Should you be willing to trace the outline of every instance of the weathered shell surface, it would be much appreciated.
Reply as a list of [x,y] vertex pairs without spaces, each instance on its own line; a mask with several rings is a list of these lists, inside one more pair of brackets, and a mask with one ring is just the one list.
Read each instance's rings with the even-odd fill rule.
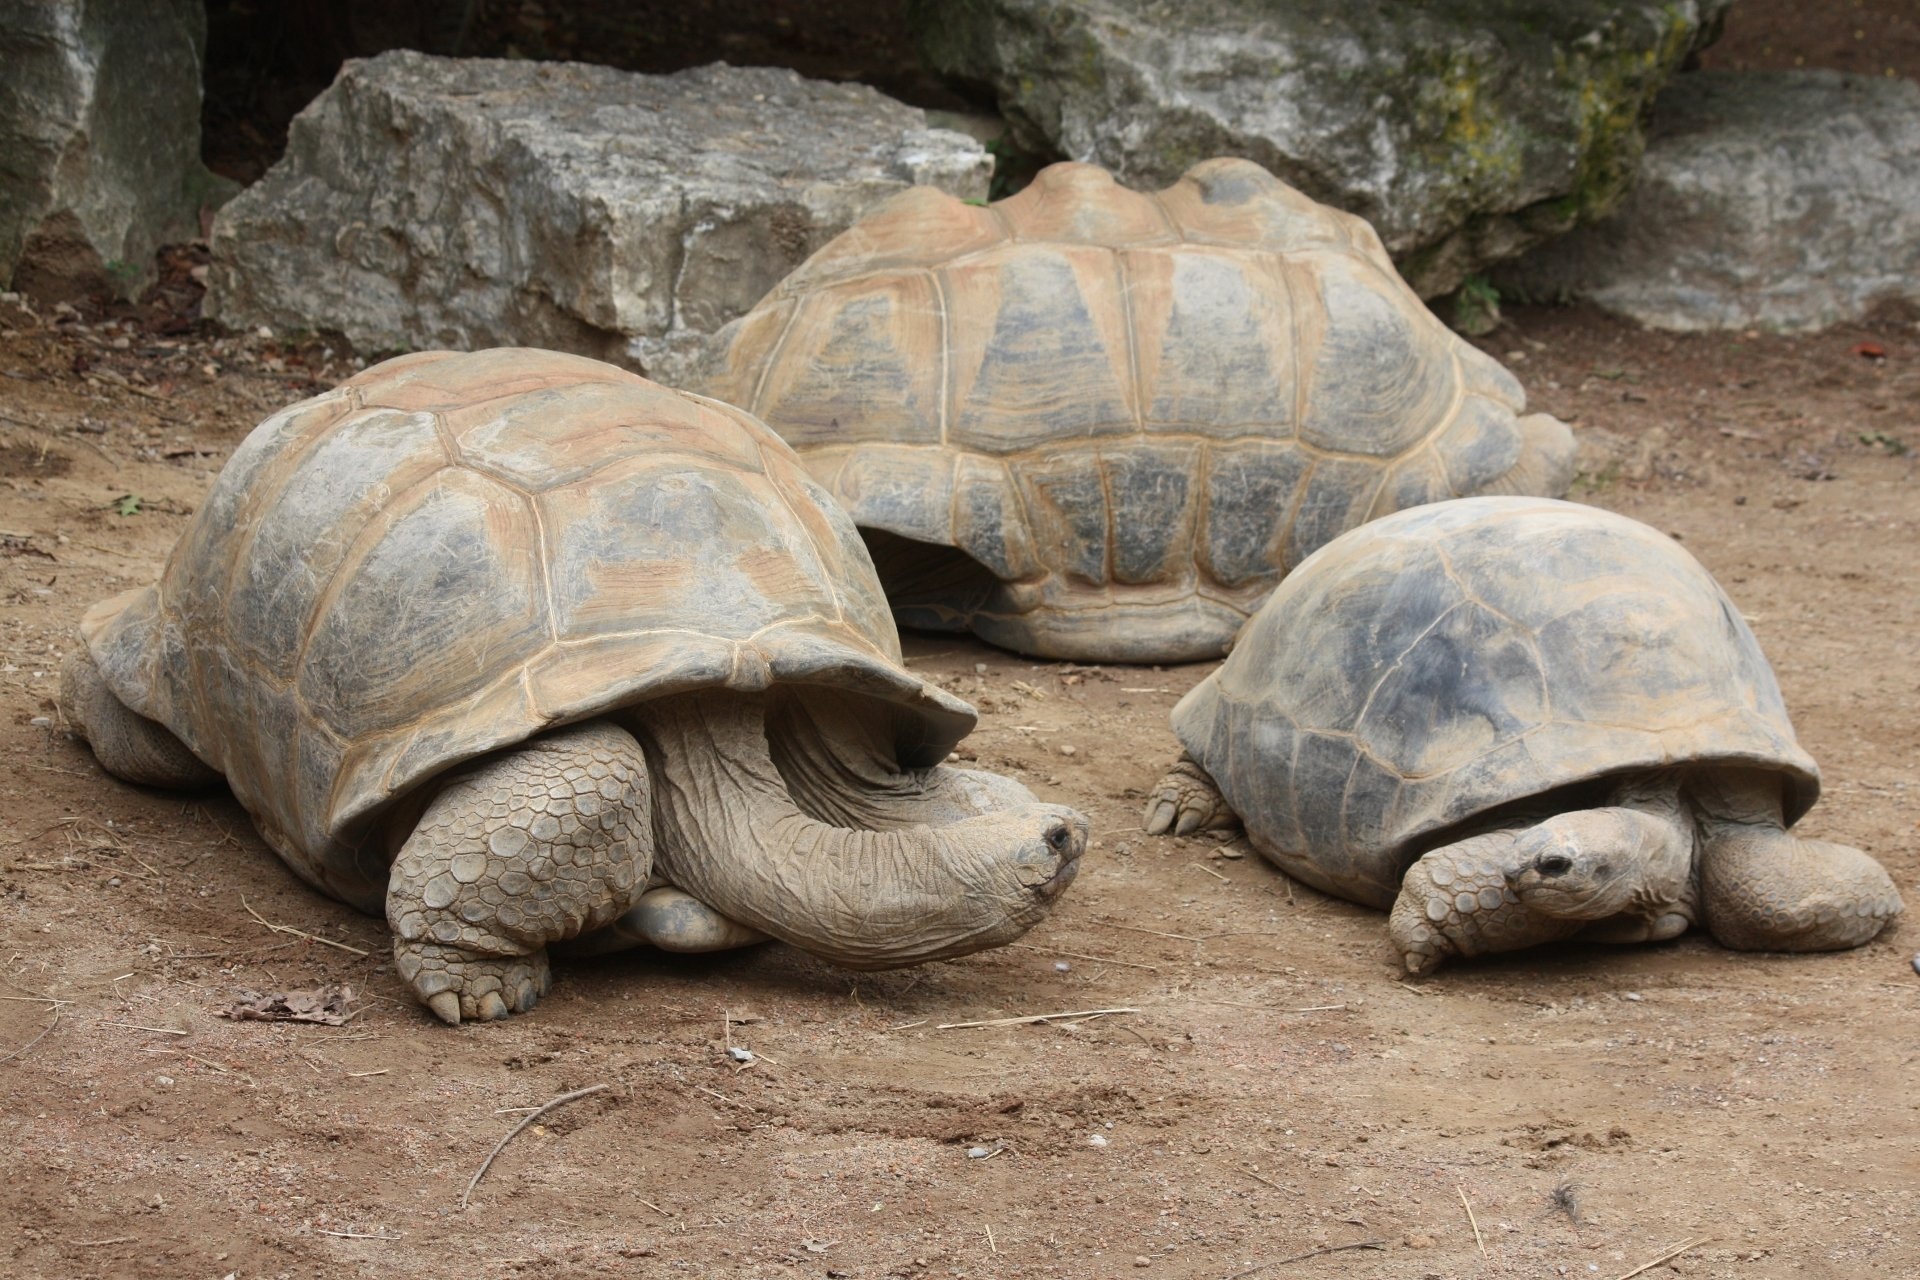
[[402,356],[264,421],[237,449],[154,585],[102,602],[83,619],[82,634],[113,691],[133,709],[165,725],[226,778],[276,851],[316,887],[377,913],[386,894],[388,853],[370,833],[384,807],[445,768],[561,724],[668,693],[709,686],[754,691],[782,681],[834,684],[898,703],[914,715],[929,764],[972,726],[972,710],[904,671],[892,620],[857,532],[776,436],[746,414],[578,356],[513,349]]
[[[1463,494],[1564,487],[1572,448],[1564,425],[1540,415],[1523,420],[1524,392],[1502,366],[1449,332],[1402,282],[1367,223],[1311,201],[1249,161],[1208,160],[1159,194],[1132,193],[1094,165],[1054,164],[1017,196],[980,208],[925,187],[903,193],[827,245],[730,329],[723,360],[703,388],[762,417],[796,447],[862,526],[963,551],[1007,585],[970,625],[986,637],[1034,652],[1155,660],[1216,655],[1284,573],[1345,528],[1401,508]],[[1531,439],[1555,458],[1540,477],[1515,469]],[[905,609],[902,621],[946,629],[970,623]]]
[[1789,824],[1818,797],[1818,767],[1796,742],[1773,672],[1739,611],[1700,564],[1669,537],[1629,518],[1572,503],[1523,498],[1477,498],[1403,512],[1346,534],[1315,554],[1281,585],[1243,633],[1225,664],[1177,704],[1172,723],[1183,745],[1215,780],[1257,847],[1292,875],[1343,897],[1389,907],[1419,839],[1504,804],[1577,782],[1643,767],[1710,762],[1757,765],[1785,775]]

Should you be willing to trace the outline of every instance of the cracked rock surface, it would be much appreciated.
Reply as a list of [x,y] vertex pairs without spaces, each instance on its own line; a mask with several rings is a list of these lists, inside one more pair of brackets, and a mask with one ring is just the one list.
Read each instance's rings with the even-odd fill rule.
[[608,359],[671,383],[707,334],[750,307],[782,276],[871,207],[909,185],[929,184],[965,198],[984,197],[992,160],[974,139],[928,126],[924,114],[865,87],[807,80],[788,70],[711,65],[660,77],[577,64],[442,58],[401,51],[347,63],[333,85],[294,120],[285,159],[221,213],[214,227],[208,314],[234,326],[340,331],[365,352],[431,347],[542,346]]

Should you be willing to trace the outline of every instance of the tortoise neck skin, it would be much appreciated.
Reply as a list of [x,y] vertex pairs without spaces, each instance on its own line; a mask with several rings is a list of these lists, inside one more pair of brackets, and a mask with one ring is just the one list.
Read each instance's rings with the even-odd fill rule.
[[774,764],[797,806],[808,816],[832,826],[871,830],[892,830],[920,825],[939,826],[982,814],[1019,809],[1036,803],[1031,791],[1016,781],[993,774],[943,765],[903,770],[898,742],[917,728],[897,705],[853,696],[837,690],[791,685],[769,691],[766,706],[766,736]]
[[729,918],[848,967],[878,969],[955,956],[1012,941],[1042,919],[1072,878],[1086,846],[1087,821],[1072,809],[1035,803],[931,826],[922,824],[878,830],[831,825],[805,813],[774,763],[764,697],[709,691],[657,699],[628,712],[630,725],[645,747],[655,787],[658,869],[665,879]]

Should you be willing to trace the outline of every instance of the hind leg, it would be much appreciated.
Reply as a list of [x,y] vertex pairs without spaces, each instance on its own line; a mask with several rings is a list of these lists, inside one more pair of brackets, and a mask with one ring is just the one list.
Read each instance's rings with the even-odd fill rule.
[[138,784],[183,789],[205,788],[221,781],[221,775],[197,758],[180,740],[160,724],[131,710],[110,690],[88,650],[82,646],[69,655],[62,667],[59,703],[61,713],[91,749],[101,766],[120,779]]
[[496,1019],[529,1009],[550,986],[546,946],[605,926],[628,910],[646,886],[653,859],[650,794],[644,754],[631,736],[613,725],[591,722],[546,735],[457,776],[431,801],[392,865],[387,904],[398,971],[435,1015],[447,1022]]

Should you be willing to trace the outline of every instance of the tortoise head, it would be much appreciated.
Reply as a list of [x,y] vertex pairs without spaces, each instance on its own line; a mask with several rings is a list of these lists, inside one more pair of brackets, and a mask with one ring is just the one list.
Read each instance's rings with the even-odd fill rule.
[[1513,869],[1507,877],[1514,894],[1527,906],[1540,913],[1566,919],[1599,920],[1628,911],[1635,897],[1672,865],[1676,841],[1691,842],[1690,834],[1665,818],[1636,809],[1614,807],[1577,811],[1552,817],[1524,833],[1515,843]]

